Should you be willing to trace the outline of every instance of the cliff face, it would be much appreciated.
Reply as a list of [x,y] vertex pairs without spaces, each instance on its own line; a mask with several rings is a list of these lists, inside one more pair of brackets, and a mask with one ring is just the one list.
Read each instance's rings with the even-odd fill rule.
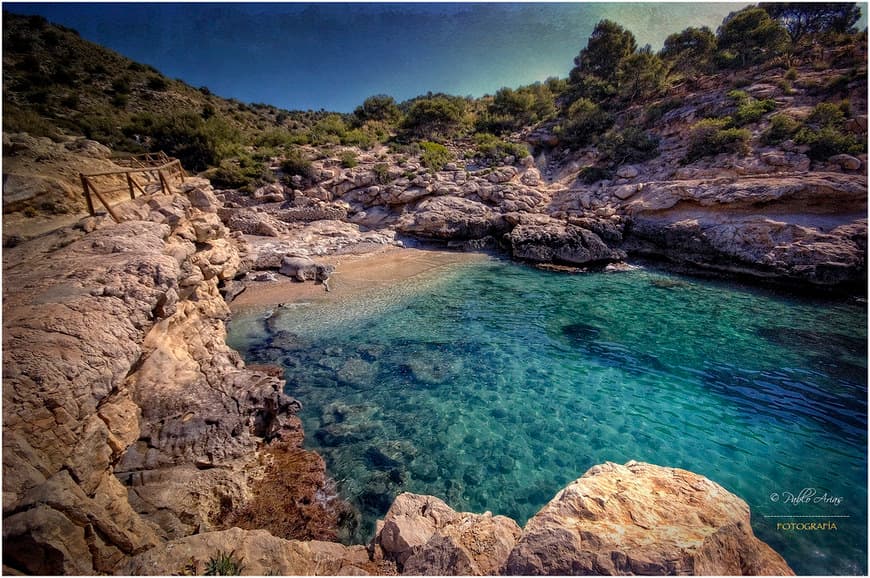
[[[216,217],[214,198],[206,181],[187,183],[186,195],[152,196],[121,208],[138,219],[119,224],[89,219],[72,228],[7,249],[4,258],[3,494],[5,565],[13,570],[42,574],[86,574],[111,571],[122,559],[150,548],[160,541],[218,528],[227,517],[253,500],[259,487],[270,482],[268,464],[288,452],[307,465],[301,489],[312,502],[296,529],[301,537],[332,538],[337,511],[329,498],[313,499],[318,490],[329,496],[323,463],[317,455],[299,449],[302,437],[299,420],[293,415],[300,405],[282,392],[283,381],[272,372],[247,370],[237,353],[226,347],[223,321],[229,312],[217,286],[237,274],[242,261],[236,242]],[[263,447],[267,439],[282,440]]]

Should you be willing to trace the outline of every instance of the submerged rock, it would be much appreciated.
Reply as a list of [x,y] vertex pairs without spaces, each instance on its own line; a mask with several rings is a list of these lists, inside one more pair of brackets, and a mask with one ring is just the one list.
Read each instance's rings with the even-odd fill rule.
[[571,575],[586,574],[609,575],[637,574],[752,575],[794,575],[780,555],[752,534],[749,508],[745,502],[705,477],[683,470],[631,461],[624,465],[608,463],[596,466],[560,492],[528,522],[517,545],[510,554],[505,567],[506,574],[516,575]]

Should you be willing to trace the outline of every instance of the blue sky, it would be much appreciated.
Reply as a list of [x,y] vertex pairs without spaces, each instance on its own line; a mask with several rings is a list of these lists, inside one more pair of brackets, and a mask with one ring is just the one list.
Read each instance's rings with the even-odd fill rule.
[[43,15],[53,22],[74,28],[84,37],[195,86],[208,86],[214,93],[248,102],[262,102],[290,109],[324,109],[349,113],[369,95],[386,93],[401,101],[429,91],[477,96],[555,76],[566,76],[596,23],[603,18],[613,19],[635,33],[639,46],[648,43],[658,50],[667,35],[690,26],[706,25],[715,30],[725,15],[746,5],[738,3],[645,3],[413,4],[355,3],[351,4],[221,3],[4,3],[4,9],[18,13]]

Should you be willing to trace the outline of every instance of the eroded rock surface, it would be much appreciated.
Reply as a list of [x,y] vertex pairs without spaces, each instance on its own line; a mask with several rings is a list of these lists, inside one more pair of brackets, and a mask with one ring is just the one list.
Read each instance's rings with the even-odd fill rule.
[[[269,372],[247,370],[237,353],[226,347],[223,321],[230,313],[217,287],[242,272],[243,252],[215,214],[208,182],[194,181],[185,195],[150,196],[117,208],[131,220],[118,224],[104,220],[17,245],[4,253],[4,326],[3,449],[4,565],[13,570],[41,574],[110,572],[123,560],[168,539],[218,528],[229,513],[245,506],[254,496],[253,487],[267,476],[258,456],[270,454],[265,440],[289,438],[297,448],[301,443],[296,401],[282,393],[283,381]],[[314,501],[324,516],[310,515],[311,524],[322,527],[332,505]],[[320,482],[325,484],[324,465],[319,460]],[[315,537],[335,536],[327,530]]]
[[560,492],[528,522],[517,545],[510,554],[505,567],[507,575],[618,575],[631,574],[654,575],[679,574],[706,575],[794,575],[781,556],[752,534],[748,506],[745,502],[705,477],[683,470],[630,461],[624,465],[609,463],[596,466]]
[[207,568],[208,562],[222,553],[229,556],[239,564],[242,574],[251,575],[305,576],[364,575],[377,574],[378,566],[370,561],[365,546],[348,547],[333,542],[284,540],[273,536],[266,531],[232,528],[227,530],[191,536],[166,543],[145,553],[132,558],[119,568],[118,575],[180,574],[184,573],[203,574]]
[[403,493],[396,498],[383,521],[379,522],[377,532],[372,544],[375,559],[394,561],[401,573],[411,575],[497,575],[520,535],[520,528],[512,519],[487,513],[483,514],[461,513],[455,512],[440,499],[430,496]]

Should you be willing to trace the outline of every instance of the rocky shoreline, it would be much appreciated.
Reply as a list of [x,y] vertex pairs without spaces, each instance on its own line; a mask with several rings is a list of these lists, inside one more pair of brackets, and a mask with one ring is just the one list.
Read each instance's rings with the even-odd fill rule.
[[[539,560],[553,545],[532,545],[537,516],[523,530],[506,518],[455,513],[434,497],[399,497],[369,548],[333,543],[348,506],[337,497],[320,456],[303,449],[297,402],[285,394],[279,368],[247,366],[224,342],[229,310],[223,295],[245,272],[262,275],[263,259],[276,254],[275,246],[247,244],[240,232],[230,232],[219,217],[222,203],[206,180],[189,179],[178,194],[144,197],[117,207],[127,220],[117,225],[104,218],[87,218],[72,227],[7,248],[4,274],[4,570],[40,574],[165,573],[180,572],[191,559],[201,565],[220,550],[246,551],[245,572],[343,574],[413,572],[460,573],[535,573],[550,568]],[[789,573],[782,559],[750,534],[746,504],[740,502],[740,538],[726,543],[730,555],[706,566],[703,546],[685,548],[679,566],[732,574],[738,567],[716,565],[762,551],[764,562],[741,562],[741,572]],[[649,547],[636,556],[629,545],[613,544],[613,568],[596,561],[596,570],[660,569]],[[346,223],[314,223],[324,243],[358,247],[368,241],[328,233],[346,228]],[[638,496],[629,515],[661,516],[660,505]],[[588,559],[587,548],[568,541],[577,547],[574,558]],[[627,464],[628,471],[658,469],[654,466]],[[713,535],[733,522],[721,522]]]

